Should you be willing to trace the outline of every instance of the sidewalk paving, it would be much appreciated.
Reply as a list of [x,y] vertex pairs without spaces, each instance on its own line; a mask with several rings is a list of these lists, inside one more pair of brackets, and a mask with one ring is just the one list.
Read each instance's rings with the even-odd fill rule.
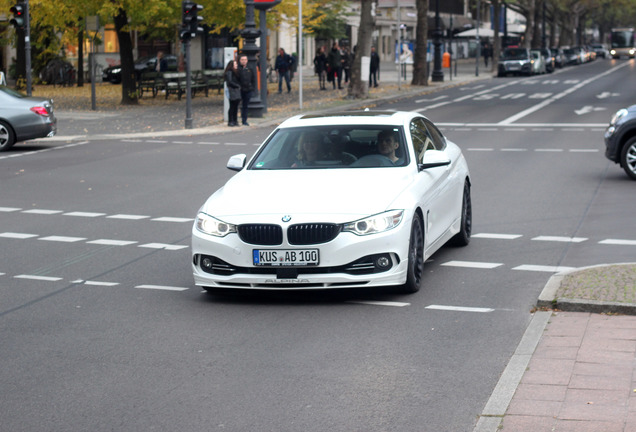
[[[636,432],[636,273],[636,262],[618,265],[607,265],[554,275],[543,290],[529,326],[478,420],[473,432],[570,432]],[[117,95],[107,100],[101,100],[96,111],[90,110],[90,84],[83,99],[68,101],[62,96],[56,100],[56,115],[58,119],[58,136],[46,140],[67,141],[85,139],[213,134],[234,132],[238,129],[227,127],[223,121],[223,96],[212,92],[209,97],[192,98],[194,129],[185,129],[185,98],[178,102],[173,95],[167,101],[160,95],[155,99],[144,98],[139,106],[121,107]],[[380,100],[394,100],[415,95],[432,93],[449,86],[470,84],[476,80],[490,78],[493,74],[480,63],[478,77],[474,59],[458,61],[452,77],[446,68],[444,80],[424,87],[410,86],[410,67],[405,80],[398,81],[397,67],[389,62],[381,65],[380,86],[370,90],[369,98],[364,100],[346,100],[346,90],[319,91],[316,78],[308,67],[303,74],[303,109],[300,109],[298,79],[294,80],[291,94],[277,94],[277,84],[269,83],[268,112],[261,118],[249,118],[252,127],[272,127],[294,114],[339,109],[359,109],[373,106]],[[99,84],[106,89],[112,84]]]

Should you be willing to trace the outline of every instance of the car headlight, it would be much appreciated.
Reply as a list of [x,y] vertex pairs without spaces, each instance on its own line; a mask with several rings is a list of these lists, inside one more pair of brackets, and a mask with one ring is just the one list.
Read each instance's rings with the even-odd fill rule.
[[610,121],[610,125],[614,125],[624,117],[628,114],[628,113],[627,109],[621,109],[615,113],[612,117]]
[[199,212],[196,217],[195,224],[196,228],[203,233],[219,237],[224,237],[229,234],[237,232],[236,225],[230,224],[217,219],[203,212]]
[[386,212],[355,221],[344,224],[343,231],[353,233],[357,235],[366,235],[375,234],[387,231],[398,226],[402,219],[404,212],[403,210],[391,210]]
[[121,68],[114,68],[116,69],[112,69],[111,72],[112,73],[119,73],[121,72]]

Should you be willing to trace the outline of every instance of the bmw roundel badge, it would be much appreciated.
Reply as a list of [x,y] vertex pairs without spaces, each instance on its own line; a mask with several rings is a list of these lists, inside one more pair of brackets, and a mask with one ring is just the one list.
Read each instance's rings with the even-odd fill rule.
[[291,220],[291,216],[289,215],[285,215],[282,217],[282,221],[285,222],[289,222]]

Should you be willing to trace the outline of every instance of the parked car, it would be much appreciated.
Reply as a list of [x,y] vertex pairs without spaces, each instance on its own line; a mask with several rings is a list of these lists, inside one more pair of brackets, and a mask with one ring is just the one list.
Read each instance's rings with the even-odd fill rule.
[[606,148],[605,155],[608,159],[620,165],[631,179],[636,180],[636,105],[631,106],[617,111],[612,117],[609,125],[605,132],[604,136]]
[[417,292],[424,276],[424,262],[447,241],[461,246],[469,244],[472,223],[471,184],[467,163],[459,147],[447,139],[430,120],[415,112],[369,111],[298,115],[285,121],[274,130],[248,162],[246,154],[232,155],[226,167],[239,172],[205,201],[197,215],[192,230],[192,267],[195,284],[211,291],[222,289],[323,289],[398,286],[401,292]]
[[600,57],[605,58],[603,59],[609,58],[610,55],[607,46],[604,44],[591,44],[590,46],[594,51],[596,54],[597,58]]
[[[137,60],[134,65],[136,80],[140,79],[143,72],[156,70],[156,64],[157,60],[156,56],[151,56],[149,57],[144,57]],[[102,81],[109,82],[116,84],[121,83],[121,64],[104,69],[102,73]],[[176,56],[167,54],[162,58],[166,59],[168,70],[175,71],[178,69],[178,60]]]
[[565,60],[565,64],[568,65],[580,65],[582,62],[581,58],[580,51],[578,51],[573,48],[566,48],[568,49],[564,49]]
[[547,73],[551,73],[554,71],[555,67],[555,59],[550,49],[544,48],[543,47],[540,51],[544,59],[546,70]]
[[542,54],[540,50],[536,49],[534,50],[530,50],[530,53],[532,61],[532,74],[542,74],[546,73],[546,64],[545,59]]
[[498,77],[506,76],[507,74],[511,74],[518,75],[516,74],[533,75],[533,62],[530,55],[530,50],[523,48],[506,48],[501,52],[498,64]]
[[565,64],[566,60],[565,59],[565,54],[562,48],[551,48],[551,53],[554,58],[555,62],[555,67],[560,68],[562,68]]
[[51,100],[39,97],[30,97],[0,84],[0,151],[5,151],[9,149],[17,142],[46,137],[54,136],[57,130],[56,119],[54,115],[54,106]]

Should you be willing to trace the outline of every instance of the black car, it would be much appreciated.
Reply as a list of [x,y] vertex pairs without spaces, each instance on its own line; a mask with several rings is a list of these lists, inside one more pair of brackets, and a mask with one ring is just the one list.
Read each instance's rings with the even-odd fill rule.
[[[134,64],[136,81],[140,79],[143,72],[156,70],[156,65],[157,59],[155,55],[138,59]],[[102,75],[102,80],[106,82],[110,82],[114,84],[118,84],[121,83],[121,64],[104,69]],[[176,56],[172,55],[164,55],[164,58],[167,63],[167,67],[169,71],[174,71],[178,70],[178,61]]]
[[604,135],[606,148],[605,156],[610,160],[620,164],[630,178],[636,180],[636,104],[625,109],[621,109],[612,116],[610,123]]

